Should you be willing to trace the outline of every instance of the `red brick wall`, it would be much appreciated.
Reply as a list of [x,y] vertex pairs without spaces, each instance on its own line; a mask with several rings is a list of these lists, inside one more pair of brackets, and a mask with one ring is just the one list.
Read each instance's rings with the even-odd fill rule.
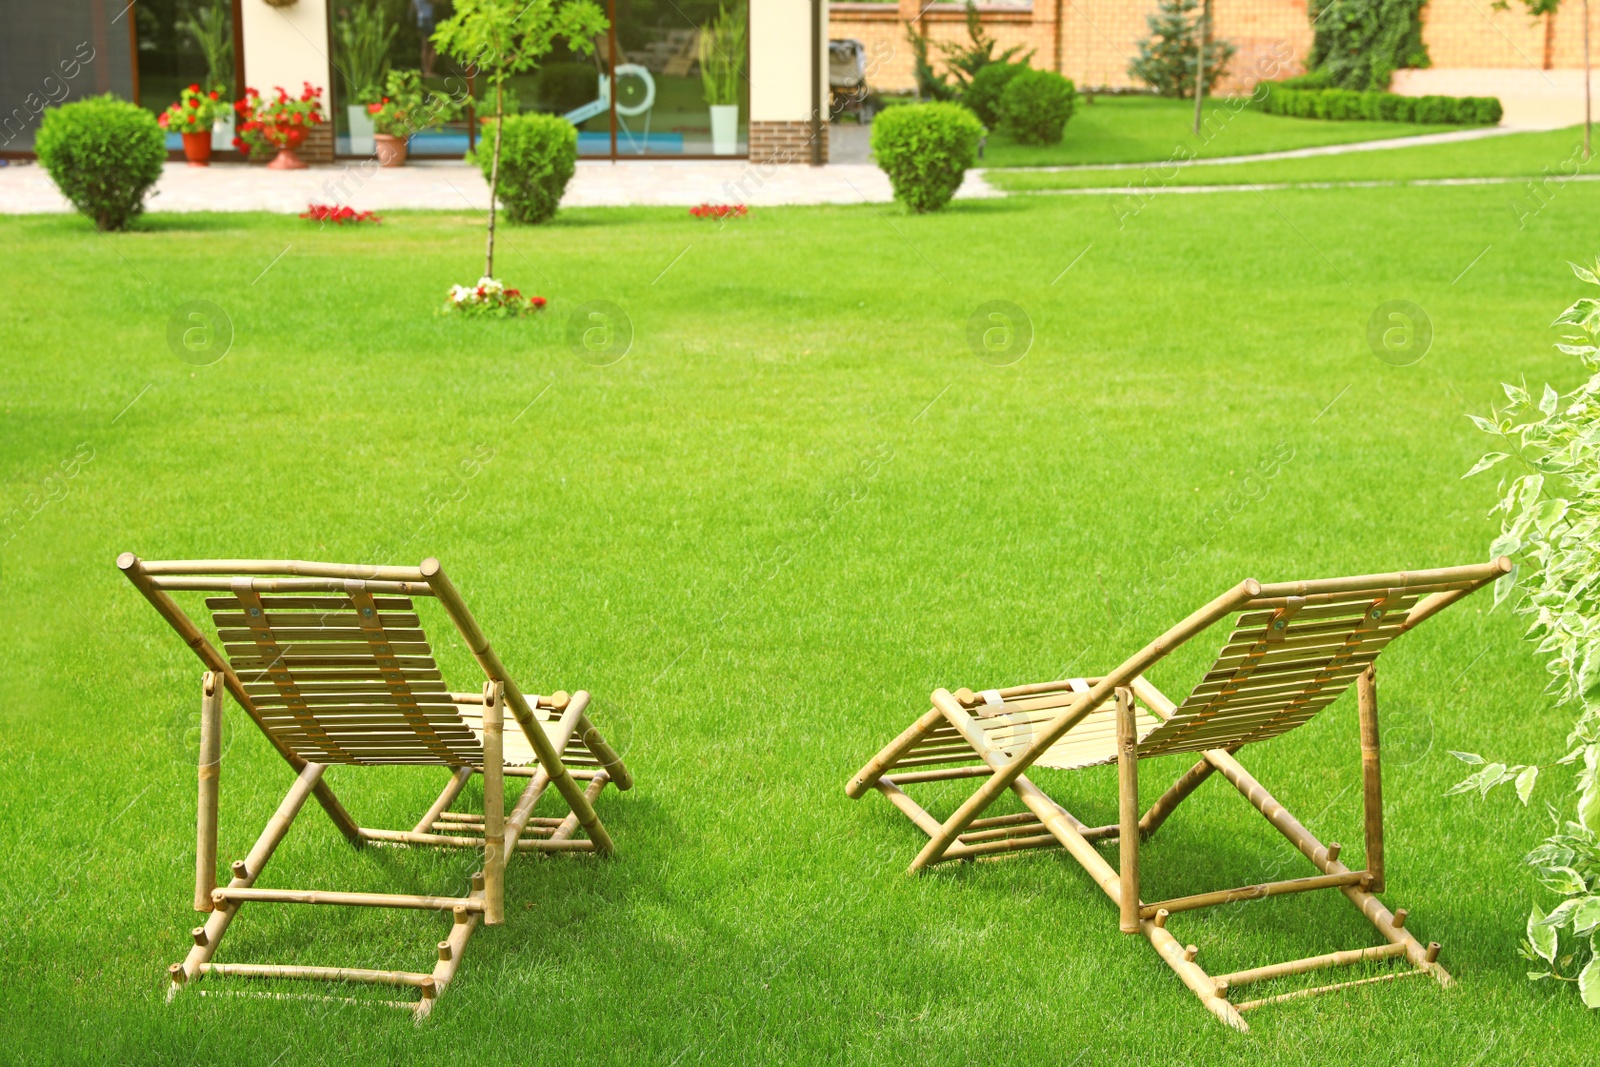
[[[812,161],[811,142],[811,123],[805,120],[792,121],[752,121],[749,125],[749,158],[752,163],[808,164]],[[828,157],[828,123],[821,123],[821,157],[825,162]]]
[[[986,30],[1003,48],[1018,44],[1034,51],[1033,66],[1060,71],[1083,89],[1142,87],[1127,69],[1148,31],[1145,17],[1158,9],[1157,0],[1036,0],[1012,4],[978,4]],[[1582,66],[1582,5],[1565,3],[1555,17],[1531,19],[1519,3],[1497,12],[1487,0],[1431,0],[1423,10],[1424,38],[1435,68],[1577,68]],[[1313,36],[1305,0],[1214,0],[1215,34],[1238,47],[1221,88],[1224,92],[1248,91],[1260,77],[1283,77],[1303,71]],[[903,22],[914,18],[933,41],[965,42],[964,7],[955,3],[937,3],[925,8],[913,0],[892,3],[834,2],[831,6],[829,37],[859,39],[867,45],[869,85],[880,91],[903,92],[914,89],[913,58]],[[1600,49],[1600,5],[1592,4],[1591,35]]]

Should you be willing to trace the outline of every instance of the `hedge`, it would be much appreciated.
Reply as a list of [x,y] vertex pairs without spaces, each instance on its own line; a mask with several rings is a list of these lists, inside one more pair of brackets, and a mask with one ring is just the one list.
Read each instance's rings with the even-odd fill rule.
[[1493,97],[1406,96],[1385,92],[1293,87],[1287,82],[1266,82],[1267,91],[1253,102],[1258,109],[1271,114],[1342,121],[1384,121],[1447,125],[1498,125],[1502,116],[1501,102]]

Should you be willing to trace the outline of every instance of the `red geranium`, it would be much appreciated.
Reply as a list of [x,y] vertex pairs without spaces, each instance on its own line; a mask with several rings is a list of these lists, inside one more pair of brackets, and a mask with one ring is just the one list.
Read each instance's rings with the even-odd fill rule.
[[321,205],[311,202],[306,212],[302,213],[299,217],[325,223],[331,222],[337,225],[352,224],[367,222],[380,223],[382,218],[371,211],[357,211],[348,206]]
[[697,218],[723,219],[748,217],[748,210],[745,204],[729,205],[705,203],[690,208],[690,215]]

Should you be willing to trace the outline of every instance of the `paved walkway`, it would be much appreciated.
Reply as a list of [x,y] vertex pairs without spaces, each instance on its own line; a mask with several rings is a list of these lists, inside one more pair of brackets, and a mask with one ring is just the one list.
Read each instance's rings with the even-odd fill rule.
[[[146,207],[151,211],[238,211],[303,212],[309,202],[348,205],[358,210],[429,209],[488,209],[487,185],[477,169],[456,161],[411,163],[401,168],[378,168],[363,160],[284,173],[246,164],[217,164],[203,168],[168,162]],[[581,162],[562,202],[565,207],[646,205],[690,206],[706,202],[752,205],[888,203],[893,198],[884,172],[868,162],[822,166],[752,164],[745,161],[711,162]],[[0,167],[0,214],[62,212],[71,210],[41,166],[34,164]],[[966,198],[1003,196],[985,182],[980,171],[971,171],[957,195]]]
[[[299,214],[312,202],[379,211],[400,209],[487,210],[487,187],[478,170],[458,161],[413,162],[401,168],[378,169],[371,161],[350,161],[286,173],[243,164],[218,164],[200,169],[181,163],[167,163],[147,206],[152,211],[263,211]],[[752,164],[746,161],[664,161],[581,161],[563,200],[565,207],[652,205],[691,206],[705,202],[757,205],[888,203],[893,198],[884,172],[867,161],[838,162],[824,166]],[[1335,155],[1481,139],[1520,131],[1499,127],[1190,161],[1184,167]],[[72,210],[38,164],[14,164],[0,168],[0,214],[52,213]],[[1397,184],[1392,182],[1333,182],[1272,185],[1166,186],[1160,192],[1214,192],[1259,188],[1321,188]],[[969,172],[957,196],[963,199],[1006,196],[988,185],[981,169]],[[1023,171],[1051,172],[1140,169],[1149,162],[1016,168]],[[843,138],[855,156],[863,150],[865,130],[849,130]],[[1066,195],[1103,195],[1126,190],[1111,188],[1038,191]],[[1447,179],[1404,184],[1472,184],[1500,179]]]
[[1154,165],[1182,167],[1187,166],[1245,163],[1336,155],[1469,141],[1529,131],[1518,126],[1481,127],[1430,134],[1319,146],[1254,154],[1183,160],[1165,160],[1121,163],[1026,166],[1005,169],[1018,171],[1047,172],[1141,169]]

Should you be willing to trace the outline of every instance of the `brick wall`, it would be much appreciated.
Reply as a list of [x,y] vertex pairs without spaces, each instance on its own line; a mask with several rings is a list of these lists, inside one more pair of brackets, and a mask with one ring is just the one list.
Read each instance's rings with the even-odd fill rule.
[[335,155],[334,125],[329,121],[312,127],[297,153],[302,160],[311,164],[333,164]]
[[[1144,87],[1128,68],[1148,30],[1146,17],[1158,10],[1157,0],[1019,0],[978,4],[985,30],[1004,48],[1019,44],[1034,51],[1033,66],[1060,71],[1083,89]],[[1556,16],[1531,19],[1519,3],[1498,12],[1485,0],[1430,0],[1423,12],[1425,42],[1435,68],[1477,68],[1570,69],[1582,67],[1582,5],[1564,3]],[[828,36],[861,40],[867,47],[869,84],[878,91],[905,92],[914,89],[913,58],[904,23],[913,19],[934,42],[966,42],[964,8],[959,3],[936,3],[924,8],[914,0],[892,2],[832,2]],[[1314,38],[1304,0],[1214,0],[1215,36],[1232,42],[1238,49],[1220,89],[1225,92],[1248,92],[1261,77],[1281,77],[1302,72]],[[1600,4],[1594,4],[1590,33],[1600,49]]]
[[[749,123],[749,159],[753,163],[794,164],[809,164],[812,158],[811,147],[811,123],[805,120],[789,121],[764,121],[756,120]],[[828,157],[828,123],[821,125],[822,158],[825,162]]]

